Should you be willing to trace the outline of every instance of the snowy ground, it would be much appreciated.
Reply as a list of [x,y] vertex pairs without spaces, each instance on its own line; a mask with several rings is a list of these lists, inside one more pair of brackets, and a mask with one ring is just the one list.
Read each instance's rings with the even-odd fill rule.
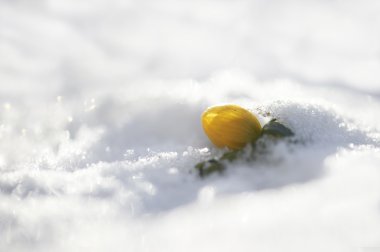
[[[0,0],[0,251],[14,252],[33,251],[135,251],[356,251],[380,251],[380,11],[380,1],[370,0],[355,1],[239,0],[129,0]],[[201,180],[192,169],[196,163],[218,153],[201,130],[200,115],[205,108],[219,103],[236,103],[251,109],[254,113],[270,112],[289,126],[304,143],[293,147],[283,143],[273,147],[270,156],[251,163],[238,162],[230,165],[226,174]]]

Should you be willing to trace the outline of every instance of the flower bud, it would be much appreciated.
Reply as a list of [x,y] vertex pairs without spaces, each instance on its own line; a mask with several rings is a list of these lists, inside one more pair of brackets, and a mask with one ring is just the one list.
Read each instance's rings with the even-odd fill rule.
[[254,141],[261,135],[261,126],[257,118],[249,111],[237,105],[224,105],[222,106],[215,106],[207,109],[202,115],[202,125],[206,134],[213,144],[220,148],[227,147],[232,150],[236,150],[244,148],[246,144]]

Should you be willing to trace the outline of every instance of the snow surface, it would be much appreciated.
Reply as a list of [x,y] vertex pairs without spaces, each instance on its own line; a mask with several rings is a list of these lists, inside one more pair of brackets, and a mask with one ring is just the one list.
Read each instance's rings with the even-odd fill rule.
[[[329,1],[189,0],[0,0],[0,251],[14,252],[31,251],[220,251],[380,251],[380,14],[380,1],[364,0]],[[242,161],[230,164],[225,175],[200,179],[193,168],[196,163],[222,152],[212,146],[201,129],[200,115],[208,106],[221,103],[233,103],[243,105],[258,115],[263,124],[269,119],[262,115],[268,112],[286,124],[295,132],[300,145],[282,143],[272,146],[271,153],[254,162]]]

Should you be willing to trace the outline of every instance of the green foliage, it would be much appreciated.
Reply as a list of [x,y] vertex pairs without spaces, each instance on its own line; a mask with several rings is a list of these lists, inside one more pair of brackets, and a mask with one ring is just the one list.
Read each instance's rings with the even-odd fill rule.
[[289,137],[294,135],[294,133],[288,128],[279,122],[278,121],[277,119],[272,119],[270,122],[265,125],[264,126],[262,129],[262,135],[268,135],[279,138],[285,137]]
[[212,159],[206,161],[198,163],[195,167],[198,171],[200,177],[204,177],[214,173],[216,172],[221,173],[225,170],[225,168],[224,164],[221,163],[220,160]]

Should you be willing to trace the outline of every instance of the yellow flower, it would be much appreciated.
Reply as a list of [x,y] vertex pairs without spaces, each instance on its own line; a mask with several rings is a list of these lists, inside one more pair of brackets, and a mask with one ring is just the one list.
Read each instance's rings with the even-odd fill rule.
[[221,148],[226,147],[233,150],[241,149],[248,143],[255,141],[261,135],[261,126],[257,118],[249,111],[237,105],[225,105],[221,106],[215,106],[207,109],[202,115],[202,125],[206,134],[214,145]]

